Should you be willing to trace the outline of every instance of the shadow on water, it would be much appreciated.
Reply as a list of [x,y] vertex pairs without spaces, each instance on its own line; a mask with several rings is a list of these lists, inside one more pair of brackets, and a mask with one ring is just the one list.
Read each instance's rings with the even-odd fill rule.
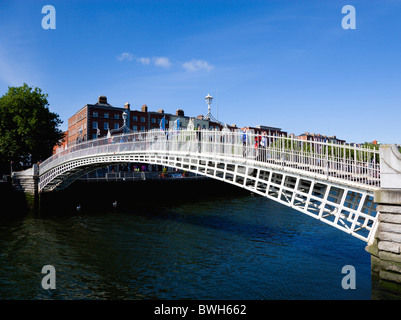
[[203,180],[179,181],[150,181],[128,182],[106,182],[90,183],[77,181],[63,191],[45,193],[41,195],[40,204],[40,212],[42,216],[61,214],[72,214],[78,211],[89,214],[106,212],[112,210],[151,211],[154,206],[167,208],[176,205],[201,201],[206,197],[208,200],[219,199],[224,196],[228,197],[244,195],[249,195],[249,191],[217,181],[202,179]]
[[12,187],[11,183],[0,183],[1,206],[0,213],[0,221],[5,221],[23,217],[29,214],[29,206],[25,194],[22,192],[15,192]]
[[[41,217],[45,217],[78,214],[94,215],[112,212],[127,214],[127,212],[150,219],[168,220],[178,223],[191,224],[195,226],[232,233],[258,240],[265,241],[261,238],[270,238],[274,236],[273,228],[263,225],[230,219],[225,215],[214,212],[215,207],[225,203],[229,204],[234,197],[240,203],[242,198],[249,198],[250,192],[232,185],[215,180],[175,181],[164,181],[115,182],[98,183],[76,182],[67,189],[63,191],[48,193],[41,196]],[[210,214],[192,212],[180,212],[180,208],[197,203],[204,205],[206,199],[210,210]]]

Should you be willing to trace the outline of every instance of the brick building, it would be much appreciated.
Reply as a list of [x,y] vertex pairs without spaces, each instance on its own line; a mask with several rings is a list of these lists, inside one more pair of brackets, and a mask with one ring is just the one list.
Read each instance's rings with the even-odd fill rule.
[[64,150],[68,147],[67,141],[68,137],[68,131],[64,132],[63,133],[64,137],[59,141],[59,144],[58,144],[53,147],[53,151],[52,154],[55,154]]
[[[122,107],[115,107],[109,104],[106,96],[100,96],[97,103],[93,104],[87,104],[72,116],[68,120],[68,145],[80,141],[84,141],[98,138],[106,136],[109,130],[118,129],[123,125],[123,113],[127,113],[127,118],[126,123],[129,128],[134,131],[143,131],[156,128],[159,128],[161,119],[166,116],[161,108],[156,112],[149,112],[147,106],[143,105],[141,110],[131,110],[129,102]],[[168,121],[166,121],[166,128],[168,128]]]
[[281,128],[266,126],[260,125],[258,125],[254,127],[247,127],[241,128],[242,130],[247,129],[251,130],[256,134],[263,134],[264,132],[268,135],[285,136],[287,136],[287,132],[281,130]]
[[109,129],[119,128],[123,123],[122,114],[124,111],[129,112],[129,104],[127,104],[122,108],[117,108],[112,106],[107,102],[107,98],[104,96],[100,96],[97,103],[93,104],[87,104],[72,116],[68,120],[68,144],[70,145],[78,141],[84,141],[107,135]]
[[186,128],[192,118],[195,127],[199,126],[204,129],[222,129],[221,124],[203,119],[203,115],[196,118],[185,116],[183,109],[177,109],[175,114],[165,113],[163,109],[159,109],[156,111],[149,111],[147,105],[143,105],[140,110],[131,110],[130,104],[126,103],[123,107],[115,107],[109,104],[106,96],[99,96],[97,104],[88,104],[83,107],[68,119],[68,134],[67,141],[69,145],[80,141],[84,141],[98,138],[106,136],[109,130],[118,129],[123,125],[123,111],[127,114],[126,124],[132,131],[146,131],[152,129],[159,128],[161,120],[165,117],[165,129],[173,128],[175,122],[179,117],[182,128]]
[[339,139],[335,136],[330,136],[306,132],[296,137],[299,138],[297,139],[316,141],[319,142],[331,142],[337,144],[345,144],[346,142],[345,140]]

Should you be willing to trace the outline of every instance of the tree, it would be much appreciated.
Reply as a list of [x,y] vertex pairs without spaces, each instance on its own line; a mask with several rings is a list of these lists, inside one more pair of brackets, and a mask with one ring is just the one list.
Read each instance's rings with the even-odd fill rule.
[[24,83],[22,87],[10,87],[7,93],[0,97],[0,172],[7,173],[10,169],[10,163],[12,160],[14,169],[21,169],[20,163],[29,159],[33,163],[43,160],[50,156],[55,145],[59,144],[63,137],[63,133],[58,127],[62,122],[57,114],[50,112],[48,107],[47,94],[43,94],[40,88],[33,88]]

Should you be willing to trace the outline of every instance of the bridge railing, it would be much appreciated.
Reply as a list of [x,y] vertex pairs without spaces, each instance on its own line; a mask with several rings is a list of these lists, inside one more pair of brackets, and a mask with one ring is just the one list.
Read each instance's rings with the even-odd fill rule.
[[171,152],[200,153],[218,156],[225,156],[255,161],[261,164],[273,165],[324,175],[371,186],[380,187],[380,174],[379,151],[365,146],[355,146],[318,141],[310,141],[281,136],[255,134],[254,132],[206,130],[176,130],[162,131],[158,129],[145,132],[139,132],[86,141],[72,146],[52,156],[39,165],[40,174],[64,162],[82,157],[106,154],[116,154],[128,152],[144,152],[149,151],[166,153]]

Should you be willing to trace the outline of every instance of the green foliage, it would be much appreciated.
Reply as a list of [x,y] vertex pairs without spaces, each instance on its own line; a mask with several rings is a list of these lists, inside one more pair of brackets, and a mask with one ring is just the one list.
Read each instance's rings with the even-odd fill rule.
[[50,112],[48,107],[47,94],[43,94],[40,88],[33,88],[25,84],[20,87],[10,87],[7,93],[0,97],[0,172],[9,172],[10,165],[10,161],[13,161],[15,170],[20,169],[18,164],[30,156],[32,164],[50,157],[54,146],[63,138],[63,133],[58,127],[62,122],[57,114]]
[[[379,163],[379,155],[375,156],[371,150],[379,150],[379,146],[375,144],[366,142],[362,146],[358,146],[358,150],[352,146],[341,145],[330,142],[326,144],[320,143],[316,143],[312,141],[303,141],[287,139],[273,139],[270,144],[270,146],[279,150],[288,150],[291,152],[295,152],[305,157],[314,157],[318,154],[321,158],[334,159],[343,159],[367,162],[372,162]],[[362,151],[359,147],[366,148]]]
[[363,146],[364,147],[370,149],[379,150],[379,146],[378,144],[374,144],[370,142],[365,142]]

